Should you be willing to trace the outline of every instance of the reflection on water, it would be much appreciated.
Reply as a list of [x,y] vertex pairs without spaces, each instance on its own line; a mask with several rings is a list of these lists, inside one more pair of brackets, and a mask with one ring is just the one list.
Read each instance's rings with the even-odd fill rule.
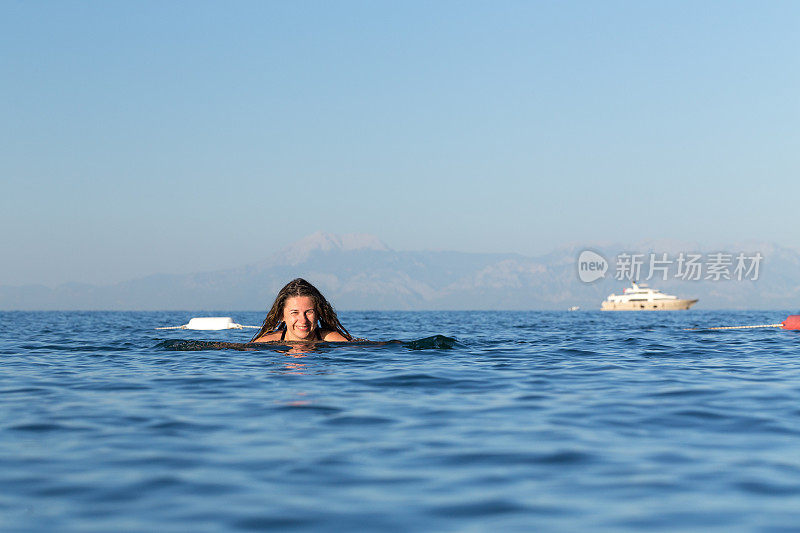
[[295,357],[300,358],[305,357],[313,353],[318,351],[318,347],[313,343],[297,343],[299,344],[294,344],[288,347],[288,350],[277,350],[277,353],[281,353],[286,355],[290,357]]
[[[277,353],[289,358],[300,359],[307,357],[312,354],[319,351],[318,347],[313,343],[293,343],[288,349],[280,350],[276,350]],[[305,375],[308,364],[297,361],[287,361],[282,364],[284,374]]]

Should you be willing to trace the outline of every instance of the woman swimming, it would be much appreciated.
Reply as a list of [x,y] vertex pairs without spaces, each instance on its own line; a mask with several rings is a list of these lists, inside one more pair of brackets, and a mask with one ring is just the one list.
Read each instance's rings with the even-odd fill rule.
[[332,306],[314,286],[304,279],[298,278],[289,283],[280,290],[260,329],[250,342],[291,341],[305,341],[350,342],[353,338],[341,324]]

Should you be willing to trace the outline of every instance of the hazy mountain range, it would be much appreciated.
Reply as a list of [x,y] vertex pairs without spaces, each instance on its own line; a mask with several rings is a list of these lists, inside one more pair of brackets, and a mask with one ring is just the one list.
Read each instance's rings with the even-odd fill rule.
[[[629,283],[615,280],[614,261],[619,253],[668,253],[673,260],[681,251],[707,254],[720,251],[763,255],[758,280],[688,281],[674,278],[649,280],[651,286],[681,297],[700,298],[697,309],[800,309],[800,252],[768,243],[733,244],[721,249],[701,250],[695,244],[674,242],[639,243],[634,246],[615,244],[564,247],[534,258],[516,254],[470,253],[450,251],[394,251],[373,235],[336,235],[316,233],[282,250],[262,262],[226,270],[178,275],[154,275],[106,286],[71,283],[52,288],[41,286],[0,286],[0,310],[261,310],[270,305],[280,287],[295,277],[304,277],[319,287],[340,310],[522,309],[563,310],[576,305],[585,310],[599,309],[600,303],[610,292],[619,292]],[[591,283],[580,282],[576,258],[587,247],[609,260],[609,270],[604,278]]]

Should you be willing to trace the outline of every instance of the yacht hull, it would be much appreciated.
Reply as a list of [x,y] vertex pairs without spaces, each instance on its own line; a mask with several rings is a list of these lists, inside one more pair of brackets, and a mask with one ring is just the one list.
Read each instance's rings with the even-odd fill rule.
[[637,301],[623,302],[616,302],[602,301],[601,310],[608,311],[646,311],[669,310],[684,310],[688,309],[698,301],[697,299],[676,299],[672,300]]

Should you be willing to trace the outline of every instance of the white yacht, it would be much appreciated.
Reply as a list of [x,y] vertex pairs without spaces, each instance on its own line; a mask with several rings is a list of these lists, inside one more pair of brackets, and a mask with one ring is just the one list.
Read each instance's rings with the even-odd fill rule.
[[623,289],[623,295],[611,294],[606,300],[602,302],[601,310],[612,311],[659,310],[683,310],[688,309],[699,300],[695,299],[681,299],[673,295],[665,294],[658,290],[647,287],[647,285],[632,283],[632,287]]

